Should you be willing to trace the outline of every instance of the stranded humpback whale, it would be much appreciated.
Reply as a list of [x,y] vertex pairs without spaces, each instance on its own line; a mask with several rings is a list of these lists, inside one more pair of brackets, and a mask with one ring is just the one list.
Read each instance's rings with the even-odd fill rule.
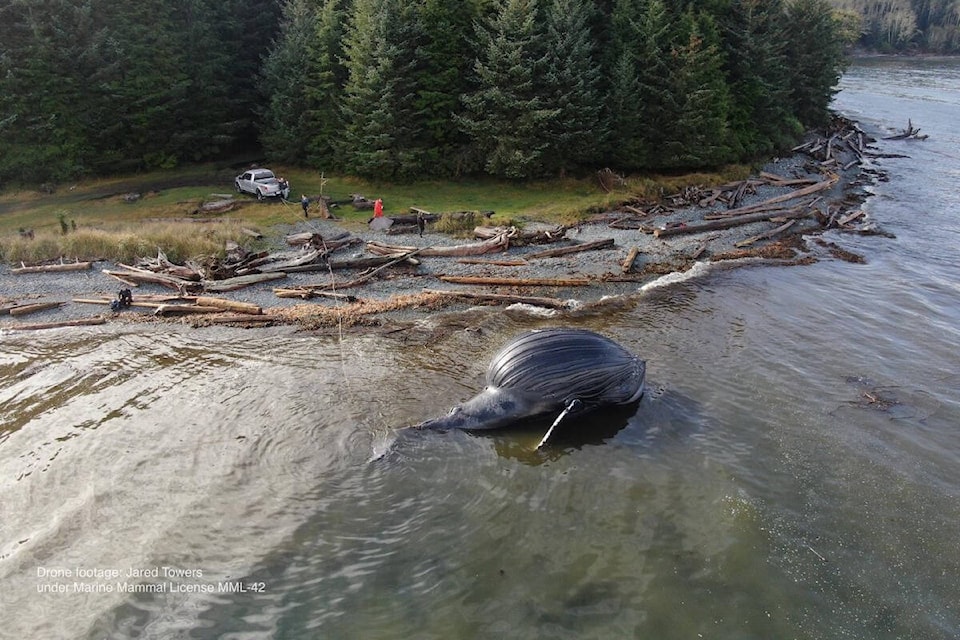
[[486,376],[486,387],[473,398],[454,407],[447,415],[415,425],[419,429],[448,429],[481,430],[502,428],[523,420],[555,417],[553,423],[538,445],[542,447],[559,424],[566,419],[602,408],[627,405],[637,402],[644,392],[645,363],[613,340],[588,330],[565,328],[552,328],[527,332],[508,343],[491,361]]

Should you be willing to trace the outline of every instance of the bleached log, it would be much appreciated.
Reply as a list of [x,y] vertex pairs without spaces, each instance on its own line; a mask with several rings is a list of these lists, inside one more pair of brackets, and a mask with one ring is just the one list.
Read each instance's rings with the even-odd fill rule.
[[556,257],[593,250],[609,248],[613,247],[615,243],[614,237],[600,240],[564,247],[541,251],[526,256],[527,259],[535,259],[549,257]]
[[69,272],[87,270],[91,268],[93,262],[78,262],[74,263],[30,266],[24,266],[10,269],[10,273],[15,275],[36,273],[59,272]]
[[509,244],[508,236],[504,233],[483,242],[470,244],[446,246],[434,246],[423,248],[408,246],[391,245],[375,241],[368,241],[366,245],[367,250],[374,254],[399,256],[408,254],[415,251],[422,256],[435,256],[450,257],[474,255],[479,255],[506,250]]
[[92,318],[88,318],[68,320],[54,322],[12,325],[5,328],[19,331],[34,330],[41,330],[57,328],[96,325],[104,324],[107,321],[101,317],[96,317]]
[[278,272],[280,273],[267,273],[246,275],[217,281],[202,281],[203,290],[207,292],[225,292],[237,290],[249,286],[286,278],[286,273]]
[[505,286],[556,286],[560,287],[575,286],[587,286],[591,284],[591,280],[587,278],[515,278],[468,276],[440,276],[439,279],[445,282],[457,284]]
[[520,296],[501,294],[443,290],[424,289],[424,293],[450,297],[455,297],[470,300],[488,301],[492,302],[514,304],[527,304],[540,307],[555,309],[563,309],[569,306],[567,302],[556,298],[552,298],[531,296]]
[[771,212],[764,212],[744,215],[699,223],[689,223],[675,227],[656,229],[654,233],[655,237],[666,237],[675,235],[699,233],[706,231],[725,229],[770,219],[772,217],[788,219],[796,219],[810,216],[812,211],[804,207],[783,213],[772,214]]
[[526,260],[519,259],[517,260],[506,260],[470,258],[464,258],[456,261],[461,264],[486,265],[497,266],[525,266],[529,264]]
[[195,300],[195,304],[202,306],[216,307],[225,310],[237,313],[253,315],[259,315],[263,313],[262,307],[249,303],[219,298],[203,296],[198,296]]
[[790,220],[785,223],[773,229],[756,235],[736,243],[735,242],[735,247],[740,248],[748,246],[756,242],[773,237],[785,231],[795,224],[796,220]]
[[217,307],[207,306],[168,304],[161,304],[156,307],[154,314],[158,316],[183,315],[188,315],[214,313],[218,313],[223,310]]
[[57,308],[66,303],[62,302],[44,302],[42,303],[35,303],[20,305],[18,305],[8,308],[8,314],[15,317]]
[[632,269],[635,261],[639,254],[640,249],[636,245],[630,249],[626,258],[621,265],[621,269],[623,273],[629,273]]
[[350,303],[358,301],[357,297],[352,295],[339,293],[318,289],[316,285],[308,285],[292,288],[275,288],[274,292],[277,297],[284,298],[300,298],[305,300],[317,297],[327,298]]

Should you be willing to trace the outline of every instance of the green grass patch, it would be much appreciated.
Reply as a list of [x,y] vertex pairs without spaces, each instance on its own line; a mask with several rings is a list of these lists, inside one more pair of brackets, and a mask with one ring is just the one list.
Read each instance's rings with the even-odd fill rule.
[[[342,176],[331,176],[300,168],[276,166],[270,167],[291,182],[291,202],[259,202],[251,196],[238,196],[235,208],[224,214],[201,212],[200,205],[234,193],[233,177],[241,171],[204,166],[101,179],[60,186],[53,194],[22,190],[0,193],[0,260],[10,263],[36,263],[60,258],[130,260],[162,250],[175,263],[202,255],[220,255],[227,239],[250,247],[251,240],[240,231],[243,226],[257,228],[268,235],[277,224],[302,222],[299,194],[315,197],[322,194],[337,200],[349,200],[354,193],[383,200],[385,215],[409,214],[412,206],[434,213],[494,211],[493,217],[478,216],[447,231],[458,235],[480,224],[522,224],[529,220],[568,224],[578,222],[590,214],[609,210],[624,202],[640,199],[654,200],[691,185],[719,184],[746,176],[750,168],[732,167],[715,174],[689,174],[681,176],[628,176],[611,191],[605,191],[596,177],[520,183],[481,178],[396,184]],[[363,229],[372,212],[355,209],[348,204],[333,209],[334,214],[348,230]],[[137,193],[141,197],[129,202],[125,194]],[[32,240],[19,232],[33,230]],[[188,222],[199,218],[218,222]]]

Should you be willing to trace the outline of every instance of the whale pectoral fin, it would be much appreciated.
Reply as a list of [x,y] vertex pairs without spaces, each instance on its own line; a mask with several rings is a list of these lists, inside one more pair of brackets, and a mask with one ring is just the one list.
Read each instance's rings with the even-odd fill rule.
[[555,429],[569,414],[574,413],[583,408],[583,403],[578,399],[574,397],[567,405],[554,421],[546,433],[537,445],[536,449],[540,449],[545,445]]

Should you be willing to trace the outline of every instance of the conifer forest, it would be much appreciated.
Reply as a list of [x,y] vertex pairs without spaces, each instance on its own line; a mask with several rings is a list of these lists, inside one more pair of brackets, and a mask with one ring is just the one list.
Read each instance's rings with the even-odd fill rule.
[[395,181],[479,175],[516,179],[562,176],[606,166],[622,171],[672,171],[715,166],[774,153],[794,143],[802,128],[823,123],[850,45],[857,41],[878,48],[956,51],[960,1],[906,0],[886,3],[830,0],[212,0],[1,0],[0,5],[0,186],[168,168],[192,163],[243,157]]

